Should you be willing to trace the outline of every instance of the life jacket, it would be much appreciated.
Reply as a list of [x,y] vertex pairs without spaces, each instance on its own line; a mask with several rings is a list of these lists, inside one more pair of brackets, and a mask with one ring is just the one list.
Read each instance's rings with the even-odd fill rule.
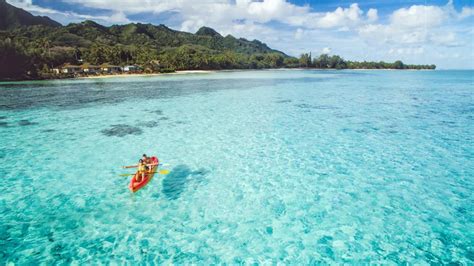
[[145,171],[146,171],[146,165],[144,163],[140,163],[138,166],[138,171],[142,172]]

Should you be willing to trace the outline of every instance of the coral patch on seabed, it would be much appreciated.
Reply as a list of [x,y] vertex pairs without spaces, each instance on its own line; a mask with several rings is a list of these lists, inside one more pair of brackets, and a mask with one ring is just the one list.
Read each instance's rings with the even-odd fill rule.
[[164,113],[160,110],[156,110],[154,111],[150,111],[150,113],[153,113],[158,115],[162,115]]
[[39,123],[28,121],[30,120],[21,120],[17,123],[21,126],[25,126],[36,125]]
[[149,128],[157,127],[158,126],[158,122],[154,121],[148,121],[150,122],[146,122],[142,125]]
[[107,136],[110,136],[123,137],[127,135],[139,135],[143,133],[143,132],[140,128],[124,124],[115,124],[117,125],[112,125],[111,128],[102,130],[101,133]]

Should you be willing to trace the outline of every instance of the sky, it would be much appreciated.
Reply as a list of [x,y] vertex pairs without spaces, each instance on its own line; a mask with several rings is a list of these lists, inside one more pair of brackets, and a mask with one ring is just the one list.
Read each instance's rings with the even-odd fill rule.
[[474,0],[423,0],[363,0],[355,1],[340,0],[173,0],[7,0],[10,4],[24,9],[36,15],[45,15],[65,25],[86,20],[93,20],[104,25],[138,23],[164,24],[173,29],[190,32],[194,32],[202,26],[212,27],[224,36],[229,34],[251,40],[256,39],[265,42],[268,46],[296,57],[305,52],[311,52],[313,57],[325,53],[339,55],[348,60],[387,61],[401,60],[409,64],[436,64],[439,69],[474,69]]

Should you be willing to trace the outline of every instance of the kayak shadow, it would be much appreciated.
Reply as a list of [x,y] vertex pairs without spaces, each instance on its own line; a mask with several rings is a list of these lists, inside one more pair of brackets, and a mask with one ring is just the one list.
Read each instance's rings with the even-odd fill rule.
[[173,200],[178,199],[179,197],[186,187],[187,183],[191,180],[191,177],[195,175],[201,177],[205,175],[209,171],[201,169],[197,171],[193,171],[186,165],[178,165],[172,169],[168,175],[163,179],[162,184],[162,191],[166,198]]

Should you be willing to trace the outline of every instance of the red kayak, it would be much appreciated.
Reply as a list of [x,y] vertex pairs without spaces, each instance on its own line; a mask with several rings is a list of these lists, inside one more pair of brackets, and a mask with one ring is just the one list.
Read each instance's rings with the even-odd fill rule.
[[133,192],[135,192],[146,186],[153,177],[156,172],[158,168],[159,161],[157,157],[153,156],[152,158],[151,156],[152,163],[155,164],[150,171],[146,173],[145,178],[138,183],[135,182],[136,179],[135,179],[139,173],[137,170],[137,172],[132,178],[130,182],[129,189]]

